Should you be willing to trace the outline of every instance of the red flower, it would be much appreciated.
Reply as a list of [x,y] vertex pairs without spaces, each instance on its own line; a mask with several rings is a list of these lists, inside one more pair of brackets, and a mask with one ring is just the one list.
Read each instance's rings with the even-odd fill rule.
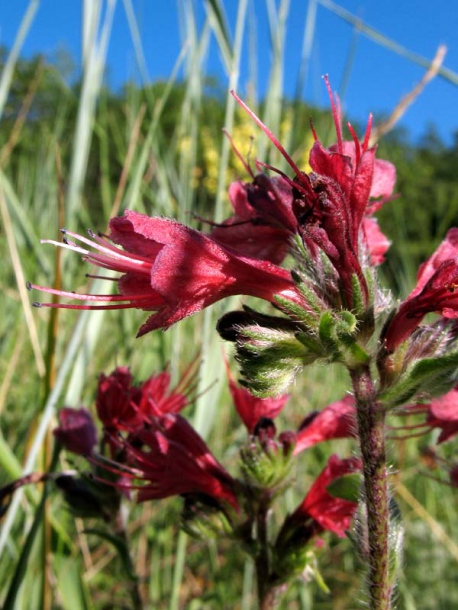
[[110,239],[124,248],[123,250],[111,245],[106,239],[92,235],[92,240],[67,232],[71,236],[94,248],[95,253],[69,242],[62,245],[84,254],[84,259],[95,265],[123,273],[118,280],[119,295],[84,295],[50,289],[29,284],[28,287],[67,297],[94,301],[105,305],[66,305],[47,303],[37,305],[83,309],[137,308],[154,312],[139,330],[137,337],[159,328],[167,328],[178,321],[228,296],[245,295],[257,297],[272,302],[277,295],[290,299],[303,306],[307,305],[292,280],[289,272],[268,262],[241,256],[201,233],[169,219],[153,218],[131,211],[126,211],[123,217],[113,218],[110,222]]
[[145,483],[137,485],[125,485],[129,489],[139,489],[137,499],[140,502],[147,500],[164,498],[175,495],[192,494],[203,494],[218,502],[226,502],[238,511],[239,507],[235,491],[235,481],[214,457],[205,443],[185,419],[178,414],[169,413],[152,419],[150,425],[125,441],[123,446],[126,451],[127,461],[132,468],[122,472],[126,476]]
[[329,440],[340,438],[345,438],[356,435],[355,404],[353,396],[348,395],[343,399],[330,404],[322,410],[307,416],[297,432],[294,455],[318,443]]
[[67,450],[79,455],[87,456],[91,455],[97,442],[97,431],[89,411],[84,408],[76,409],[65,407],[59,411],[58,415],[60,424],[53,432],[56,438]]
[[436,442],[441,443],[446,441],[458,434],[458,386],[441,397],[435,399],[429,404],[428,409],[427,424],[434,428],[438,428],[442,430]]
[[232,183],[229,188],[229,198],[236,214],[213,229],[211,235],[217,242],[234,249],[242,255],[266,260],[279,265],[286,256],[291,236],[295,234],[297,223],[292,210],[292,203],[293,199],[291,187],[287,181],[281,177],[270,178],[263,173],[253,177],[253,182],[244,184],[240,181]]
[[[338,143],[329,149],[325,149],[314,133],[315,141],[310,154],[310,162],[313,172],[307,175],[299,169],[285,150],[269,130],[240,99],[235,97],[262,129],[281,153],[296,175],[292,181],[277,170],[289,183],[293,190],[293,211],[297,219],[297,231],[313,255],[316,248],[322,250],[331,261],[340,279],[342,290],[348,307],[353,307],[353,276],[358,278],[363,295],[368,299],[368,287],[362,271],[359,255],[360,234],[365,235],[362,227],[364,216],[372,213],[390,197],[394,185],[395,173],[394,166],[387,162],[375,162],[375,148],[369,148],[371,117],[369,121],[363,143],[359,142],[353,129],[349,127],[354,142],[344,142],[342,136],[340,109],[325,78],[330,96]],[[374,203],[370,203],[370,197],[382,198]],[[381,259],[379,254],[372,258],[377,262]],[[372,249],[369,235],[368,248]]]
[[420,266],[417,279],[417,284],[412,292],[402,304],[386,329],[385,338],[385,344],[388,351],[393,351],[412,334],[426,314],[434,312],[441,314],[444,318],[458,318],[458,229],[454,228],[449,230],[444,241],[440,245],[434,254],[424,263]]
[[96,403],[98,415],[107,431],[131,431],[143,426],[148,422],[151,417],[169,413],[178,413],[189,403],[186,394],[188,381],[187,377],[190,370],[186,371],[178,386],[170,389],[170,375],[168,371],[164,371],[158,374],[154,374],[146,381],[140,385],[133,385],[133,379],[128,367],[119,367],[108,376],[100,375]]
[[254,396],[245,388],[237,385],[232,378],[228,366],[229,387],[236,410],[250,434],[253,434],[255,427],[262,418],[274,419],[281,411],[289,398],[289,395],[284,395],[274,398],[267,398],[263,399]]
[[303,523],[312,518],[315,535],[325,530],[331,531],[342,537],[348,529],[358,503],[331,496],[326,488],[335,480],[345,475],[361,470],[362,465],[359,459],[355,458],[340,459],[337,455],[332,455],[324,469],[313,484],[304,500],[288,519],[293,523]]

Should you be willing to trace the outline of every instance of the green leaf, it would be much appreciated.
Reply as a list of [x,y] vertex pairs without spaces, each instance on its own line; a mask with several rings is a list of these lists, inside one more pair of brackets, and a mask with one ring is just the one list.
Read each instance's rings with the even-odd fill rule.
[[337,498],[357,503],[360,498],[360,492],[362,477],[360,473],[350,473],[336,479],[329,484],[326,489],[331,496]]

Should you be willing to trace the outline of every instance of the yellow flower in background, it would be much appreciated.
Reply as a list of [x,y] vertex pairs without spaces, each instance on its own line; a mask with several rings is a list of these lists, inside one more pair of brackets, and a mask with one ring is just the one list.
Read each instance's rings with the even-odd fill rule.
[[[221,138],[220,133],[204,126],[200,131],[199,142],[201,153],[199,164],[193,167],[191,174],[191,186],[195,189],[202,188],[211,196],[216,196],[220,169]],[[249,116],[242,109],[236,108],[235,123],[231,132],[232,141],[244,158],[253,165],[257,157],[253,126]],[[293,152],[293,156],[298,166],[305,172],[310,172],[309,157],[310,150],[314,142],[313,136],[310,130],[299,146]],[[231,153],[226,173],[226,185],[238,178],[247,180],[246,172],[236,155]],[[293,109],[287,109],[280,125],[279,136],[284,143],[293,140]],[[190,136],[186,136],[181,139],[179,146],[180,153],[187,158],[191,155],[192,143]]]

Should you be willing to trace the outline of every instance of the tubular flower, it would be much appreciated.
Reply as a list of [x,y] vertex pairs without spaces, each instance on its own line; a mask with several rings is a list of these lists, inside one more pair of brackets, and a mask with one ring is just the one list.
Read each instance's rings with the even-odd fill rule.
[[171,380],[169,371],[151,375],[149,379],[139,385],[134,385],[132,375],[127,367],[118,367],[108,376],[102,374],[99,379],[96,405],[99,418],[108,432],[123,431],[131,431],[148,423],[150,418],[168,413],[178,413],[188,404],[188,397],[186,393],[189,389],[189,383],[188,376],[190,369],[186,371],[178,385],[174,388],[170,387]]
[[444,241],[440,245],[434,254],[424,263],[420,266],[417,278],[417,284],[412,292],[401,305],[385,331],[385,345],[387,350],[391,352],[407,339],[419,325],[424,316],[428,313],[436,312],[447,318],[458,318],[458,229],[454,228],[449,230]]
[[[383,255],[388,245],[386,238],[383,244],[380,236],[373,233],[374,225],[363,227],[363,220],[390,198],[395,178],[395,167],[387,161],[375,161],[375,148],[369,148],[371,117],[368,123],[363,143],[359,142],[353,130],[349,124],[353,142],[343,142],[340,111],[326,77],[326,83],[330,96],[338,144],[328,149],[324,148],[314,132],[315,141],[310,154],[310,165],[313,171],[310,175],[302,172],[274,136],[240,99],[235,97],[262,129],[281,153],[295,174],[294,180],[289,179],[276,169],[291,185],[293,197],[292,209],[297,221],[297,232],[302,238],[306,246],[316,258],[319,249],[327,255],[339,276],[346,307],[353,307],[353,277],[357,277],[363,295],[368,301],[368,288],[361,266],[359,248],[362,240],[373,263],[377,264],[383,260]],[[370,202],[370,198],[378,198],[377,202]]]
[[340,400],[332,403],[319,412],[315,412],[307,416],[301,425],[296,435],[295,455],[306,449],[318,443],[325,441],[334,439],[351,437],[356,435],[356,414],[354,397],[349,395]]
[[316,534],[326,530],[331,531],[342,537],[348,529],[357,506],[356,502],[335,497],[330,495],[326,488],[334,481],[344,476],[361,470],[361,461],[356,458],[341,459],[333,454],[329,459],[327,465],[315,481],[303,501],[288,519],[297,523],[304,523],[312,519],[313,529]]
[[152,218],[132,211],[126,211],[124,216],[110,219],[110,240],[124,249],[111,245],[107,239],[91,234],[92,240],[67,232],[66,234],[92,247],[94,251],[79,247],[73,242],[58,244],[83,254],[85,260],[95,265],[122,273],[118,280],[119,295],[84,295],[60,291],[29,284],[28,287],[75,299],[94,301],[96,305],[66,305],[46,303],[36,305],[82,309],[136,308],[156,312],[140,327],[137,337],[156,329],[165,329],[180,320],[195,313],[224,298],[235,295],[247,295],[274,302],[276,295],[294,301],[297,305],[307,307],[305,300],[294,283],[289,272],[269,262],[242,256],[201,233],[172,220],[156,217]]
[[428,413],[426,423],[433,428],[439,428],[441,431],[438,438],[438,444],[446,441],[458,434],[458,387],[456,387],[439,398],[433,400],[428,406]]
[[87,456],[91,455],[97,442],[97,431],[90,413],[85,408],[75,409],[69,407],[65,407],[59,411],[58,417],[60,425],[54,429],[53,433],[57,440],[69,451],[78,455]]
[[166,498],[175,495],[192,494],[203,495],[219,503],[227,503],[238,512],[239,508],[235,490],[235,481],[214,457],[205,443],[185,419],[178,414],[170,413],[151,419],[149,426],[124,441],[123,446],[129,467],[122,470],[124,476],[143,483],[125,485],[129,490],[138,489],[137,501]]
[[229,188],[229,198],[234,209],[234,215],[212,230],[211,236],[220,243],[236,250],[243,255],[270,261],[276,264],[280,264],[286,256],[291,236],[295,234],[297,223],[292,210],[292,203],[293,199],[291,187],[285,179],[281,177],[270,178],[264,174],[253,176],[253,183],[243,183],[239,181],[232,183]]

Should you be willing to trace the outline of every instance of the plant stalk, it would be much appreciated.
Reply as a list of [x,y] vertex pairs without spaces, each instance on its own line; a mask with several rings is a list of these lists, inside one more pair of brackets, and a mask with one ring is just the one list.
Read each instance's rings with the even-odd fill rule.
[[390,610],[392,586],[390,582],[389,563],[389,547],[388,543],[389,529],[389,505],[385,442],[385,414],[376,398],[376,393],[369,367],[364,365],[351,373],[357,408],[358,433],[363,463],[364,482],[367,518],[368,589],[370,610]]
[[260,610],[276,610],[279,600],[279,587],[272,584],[271,571],[271,557],[269,543],[268,523],[270,506],[270,498],[262,498],[259,504],[256,516],[256,523],[257,541],[259,550],[255,560],[257,585],[257,591]]

